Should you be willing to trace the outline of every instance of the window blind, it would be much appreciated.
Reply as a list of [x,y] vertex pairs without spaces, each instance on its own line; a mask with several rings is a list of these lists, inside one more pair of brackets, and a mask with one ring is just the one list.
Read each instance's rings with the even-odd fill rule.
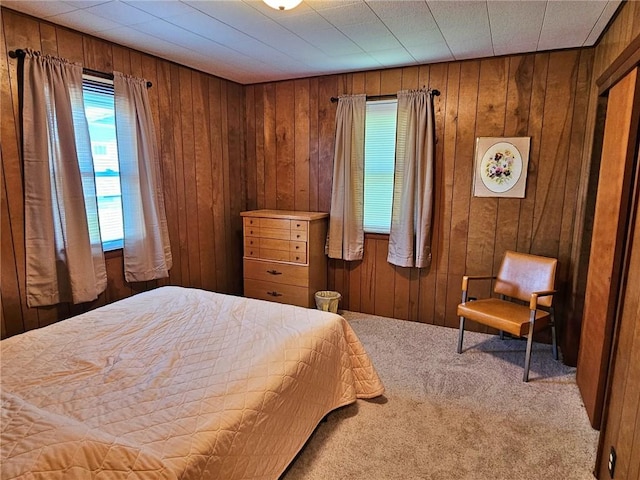
[[368,101],[366,108],[365,141],[364,204],[364,232],[381,233],[390,233],[392,207],[395,155],[396,126],[397,116],[397,99],[391,100]]

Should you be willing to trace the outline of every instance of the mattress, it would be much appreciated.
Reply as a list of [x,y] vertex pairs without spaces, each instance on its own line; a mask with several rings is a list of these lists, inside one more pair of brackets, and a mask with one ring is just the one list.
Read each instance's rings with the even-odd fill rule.
[[1,341],[2,414],[0,458],[2,478],[207,479],[277,479],[327,413],[362,398],[373,398],[385,390],[359,339],[341,316],[310,309],[178,287],[160,287],[58,323]]

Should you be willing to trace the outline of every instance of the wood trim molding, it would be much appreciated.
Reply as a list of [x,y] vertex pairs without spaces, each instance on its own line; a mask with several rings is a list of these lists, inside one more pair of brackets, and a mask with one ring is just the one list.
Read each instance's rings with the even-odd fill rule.
[[598,89],[598,95],[602,95],[616,83],[630,72],[634,67],[640,63],[640,35],[638,35],[622,52],[598,78],[596,82]]

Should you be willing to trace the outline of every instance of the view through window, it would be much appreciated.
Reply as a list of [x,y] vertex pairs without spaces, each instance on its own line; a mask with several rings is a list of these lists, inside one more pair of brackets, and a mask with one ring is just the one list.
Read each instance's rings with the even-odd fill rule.
[[89,127],[94,167],[100,229],[104,251],[122,248],[123,238],[122,203],[115,120],[114,93],[112,81],[85,75],[83,82],[83,88],[85,112]]

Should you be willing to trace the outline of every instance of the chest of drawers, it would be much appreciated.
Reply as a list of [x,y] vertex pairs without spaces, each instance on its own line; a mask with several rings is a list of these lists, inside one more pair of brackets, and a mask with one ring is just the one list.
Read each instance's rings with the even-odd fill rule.
[[307,307],[315,307],[315,291],[327,289],[327,258],[324,252],[328,217],[328,213],[272,210],[242,211],[244,251],[243,261],[244,273],[244,296]]

